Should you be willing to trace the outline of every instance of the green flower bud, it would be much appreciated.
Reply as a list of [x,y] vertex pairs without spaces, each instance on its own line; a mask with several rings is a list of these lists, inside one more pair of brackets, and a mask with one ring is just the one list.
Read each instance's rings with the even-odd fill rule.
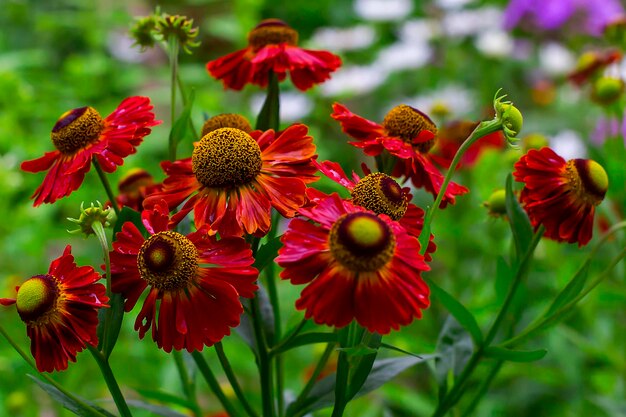
[[494,191],[486,202],[482,205],[488,209],[488,214],[495,217],[502,217],[506,215],[506,191],[503,189],[499,189]]
[[195,40],[199,33],[199,29],[197,27],[193,28],[193,19],[190,19],[185,16],[163,14],[156,19],[156,36],[161,39],[168,42],[173,38],[177,40],[181,48],[186,52],[191,54],[191,49],[200,45],[200,42],[195,41]]
[[622,95],[624,91],[624,81],[618,78],[610,77],[601,77],[594,82],[591,95],[592,100],[601,105],[610,105],[619,99]]
[[538,133],[532,133],[525,136],[522,140],[522,146],[525,153],[532,149],[539,149],[548,146],[549,142],[547,138],[543,135]]
[[506,95],[494,98],[494,108],[496,115],[496,120],[500,121],[502,126],[502,130],[508,142],[511,144],[516,141],[513,139],[518,135],[522,128],[523,122],[523,117],[520,111],[509,101],[503,101]]
[[68,232],[74,234],[83,232],[87,238],[91,234],[95,234],[92,225],[97,222],[100,223],[104,227],[110,227],[112,223],[114,223],[116,219],[116,214],[110,207],[104,208],[100,202],[98,202],[96,207],[92,202],[90,207],[84,210],[84,203],[81,203],[81,212],[78,219],[70,218],[66,219],[79,225],[79,228],[74,230],[68,230]]

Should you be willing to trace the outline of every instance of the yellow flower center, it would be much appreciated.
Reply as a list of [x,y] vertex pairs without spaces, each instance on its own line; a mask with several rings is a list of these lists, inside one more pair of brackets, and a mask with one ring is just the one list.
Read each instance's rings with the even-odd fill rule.
[[398,220],[404,216],[408,206],[408,199],[400,186],[397,182],[387,175],[383,173],[372,173],[360,180],[353,189],[351,193],[354,203],[378,214],[385,214],[394,220]]
[[99,137],[104,128],[104,121],[96,110],[91,107],[82,107],[68,111],[61,116],[53,128],[51,134],[51,138],[54,145],[60,152],[66,155],[71,155],[75,153],[79,150],[96,141]]
[[396,244],[395,237],[387,224],[377,216],[370,213],[360,212],[343,215],[335,222],[330,231],[329,238],[330,248],[333,255],[343,266],[355,272],[364,272],[377,271],[389,262],[393,256]]
[[416,143],[414,141],[422,131],[431,131],[436,137],[437,133],[437,127],[427,115],[416,109],[407,105],[400,105],[393,108],[385,117],[383,121],[383,126],[389,135],[399,137],[405,142],[410,144],[421,153],[426,153],[435,145],[435,138],[424,142]]
[[151,236],[142,246],[139,253],[137,262],[141,277],[150,285],[164,291],[176,290],[186,288],[191,280],[195,277],[198,266],[197,257],[197,251],[193,243],[186,237],[179,233],[172,231],[163,231]]
[[238,114],[220,114],[206,120],[202,128],[201,138],[202,137],[211,132],[220,128],[236,128],[245,132],[249,133],[253,130],[249,122],[245,117]]
[[267,45],[285,43],[294,46],[298,44],[298,33],[284,22],[278,19],[266,19],[257,25],[248,35],[248,44],[255,51],[259,50]]
[[36,275],[24,282],[19,288],[16,299],[16,304],[17,310],[22,320],[29,324],[43,322],[47,322],[52,312],[54,312],[56,304],[59,298],[59,289],[55,278],[50,275]]
[[573,159],[568,161],[565,170],[568,183],[578,197],[588,204],[597,205],[603,200],[608,189],[608,175],[602,166],[593,160],[579,159]]
[[192,161],[193,171],[198,181],[205,186],[213,188],[234,187],[246,184],[253,180],[260,172],[262,164],[261,153],[259,145],[247,132],[234,128],[220,128],[206,135],[197,143],[192,155]]

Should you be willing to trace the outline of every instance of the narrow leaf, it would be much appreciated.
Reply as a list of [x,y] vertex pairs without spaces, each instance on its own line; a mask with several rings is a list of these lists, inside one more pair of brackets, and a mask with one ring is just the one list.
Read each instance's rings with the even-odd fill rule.
[[487,357],[496,359],[512,361],[513,362],[532,362],[543,358],[547,353],[547,349],[542,349],[529,351],[519,350],[512,350],[496,346],[489,346],[484,351],[484,355]]
[[360,352],[356,364],[353,366],[348,389],[348,400],[353,398],[363,386],[371,372],[383,337],[377,333],[373,333],[369,335],[369,339],[364,347],[369,349]]
[[422,360],[422,356],[410,352],[395,346],[385,343],[381,343],[380,347],[389,350],[398,352],[407,355],[415,357]]
[[337,342],[337,333],[315,332],[309,332],[298,335],[290,341],[284,345],[277,347],[277,349],[272,351],[273,354],[279,354],[294,348],[306,345],[321,343],[332,343]]
[[559,293],[550,306],[548,310],[543,316],[550,316],[556,312],[562,307],[577,297],[583,289],[587,280],[590,264],[590,260],[588,259],[560,293]]
[[458,376],[462,371],[474,350],[471,337],[467,331],[461,326],[453,316],[449,315],[440,332],[436,349],[438,355],[435,361],[435,375],[439,388],[439,395],[442,396],[447,392],[449,375]]
[[[51,398],[68,410],[81,417],[91,417],[89,416],[100,417],[103,415],[109,417],[115,417],[114,415],[88,401],[77,396],[84,405],[71,398],[50,384],[46,383],[31,375],[27,374],[28,377],[32,380],[42,389],[49,394]],[[98,413],[94,412],[95,409]]]
[[512,182],[513,182],[511,173],[506,178],[506,199],[505,204],[510,226],[513,234],[518,262],[524,255],[527,251],[532,240],[533,234],[533,229],[526,213],[519,203],[513,191]]
[[[192,89],[190,92],[187,103],[184,108],[177,120],[174,123],[170,131],[170,143],[174,143],[178,144],[189,135],[190,131],[189,126],[190,128],[191,119],[190,117],[193,104],[195,97],[195,90]],[[193,140],[197,140],[200,138],[193,138]]]
[[[121,330],[124,314],[124,300],[121,294],[113,293],[109,301],[110,317],[108,323],[104,318],[107,312],[106,309],[100,309],[99,314],[101,320],[100,323],[104,323],[103,327],[99,323],[98,331],[102,327],[102,335],[99,335],[99,341],[98,350],[102,351],[106,359],[108,359],[113,350],[119,336]],[[106,340],[102,337],[105,333],[107,335]]]
[[134,389],[143,397],[147,399],[158,401],[164,403],[172,404],[184,407],[193,410],[194,406],[191,402],[187,400],[166,392],[157,390],[151,390],[139,388]]
[[274,72],[270,70],[269,75],[269,80],[267,90],[267,95],[257,119],[256,128],[260,130],[264,130],[273,129],[277,131],[279,127],[279,103],[280,97],[278,78]]
[[476,346],[480,346],[483,341],[483,336],[474,316],[457,300],[450,294],[436,284],[432,280],[428,280],[428,284],[432,291],[434,296],[439,299],[450,313],[458,322],[471,336]]
[[280,241],[280,237],[275,237],[267,242],[259,248],[256,254],[255,258],[254,267],[260,272],[271,263],[272,263],[277,256],[279,248],[283,245]]
[[179,413],[167,407],[162,406],[148,403],[140,400],[128,400],[127,403],[135,407],[149,411],[152,415],[156,415],[166,417],[188,417],[188,414]]

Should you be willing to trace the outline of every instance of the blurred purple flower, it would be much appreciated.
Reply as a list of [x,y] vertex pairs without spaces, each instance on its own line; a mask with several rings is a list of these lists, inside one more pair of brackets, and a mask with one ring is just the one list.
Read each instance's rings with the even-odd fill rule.
[[511,29],[524,21],[528,21],[538,28],[546,30],[553,30],[561,28],[567,22],[573,20],[576,28],[593,36],[601,35],[606,24],[624,14],[624,10],[619,0],[511,0],[505,11],[504,20],[505,29]]
[[607,139],[615,137],[622,136],[626,145],[626,113],[620,120],[614,117],[609,118],[603,117],[599,119],[591,136],[592,142],[598,145],[603,144]]

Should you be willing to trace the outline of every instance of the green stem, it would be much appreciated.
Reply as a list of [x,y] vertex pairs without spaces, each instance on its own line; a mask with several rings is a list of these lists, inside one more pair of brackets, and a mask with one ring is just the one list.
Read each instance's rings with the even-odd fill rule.
[[516,294],[518,287],[526,273],[533,257],[533,253],[543,234],[544,230],[543,226],[540,226],[536,233],[516,272],[509,289],[503,305],[488,332],[483,342],[472,355],[458,378],[455,382],[453,387],[444,397],[440,402],[432,417],[442,417],[458,402],[466,388],[470,377],[482,358],[486,347],[488,347],[493,340],[512,303],[512,301]]
[[[104,227],[101,222],[93,222],[91,227],[99,242],[102,250],[105,266],[106,294],[110,301],[112,297],[111,282],[111,267],[109,249],[108,243]],[[107,342],[110,334],[109,328],[113,315],[113,308],[107,308],[105,312],[105,321],[103,325],[102,340],[100,343],[101,347],[108,346]]]
[[225,353],[221,342],[219,342],[214,345],[218,358],[226,376],[229,381],[232,388],[237,398],[244,408],[247,413],[249,417],[257,417],[258,415],[248,402],[244,393],[239,384],[235,374]]
[[274,71],[270,71],[269,75],[267,91],[267,95],[257,119],[256,129],[265,130],[272,129],[277,132],[279,128],[279,119],[280,97],[279,83],[277,75]]
[[119,412],[122,417],[132,417],[132,415],[113,373],[108,361],[95,347],[87,346],[90,352],[96,361],[99,367]]
[[468,407],[463,413],[462,417],[469,417],[473,415],[474,410],[480,402],[483,397],[486,393],[493,380],[500,370],[504,362],[505,361],[499,360],[492,366],[486,378],[482,380],[482,381],[477,393],[472,400]]
[[195,414],[193,415],[198,417],[202,415],[200,408],[198,404],[196,394],[195,385],[194,381],[190,378],[188,370],[186,365],[184,361],[183,352],[175,350],[173,352],[173,356],[179,375],[181,382],[182,388],[186,398],[193,406],[191,411]]
[[92,163],[100,179],[100,180],[104,187],[106,193],[111,205],[113,208],[118,218],[120,214],[120,209],[118,205],[114,194],[106,176],[106,175],[99,164],[95,158],[93,158]]
[[80,399],[70,392],[64,389],[58,382],[53,379],[46,373],[40,373],[33,359],[23,351],[19,345],[12,339],[2,326],[0,326],[0,333],[14,349],[28,364],[36,372],[51,385],[84,409],[90,412],[89,417],[106,417],[105,415]]
[[447,172],[433,205],[427,210],[424,221],[423,229],[426,233],[420,234],[420,254],[424,254],[427,248],[430,235],[430,230],[433,217],[440,205],[451,179],[455,172],[456,168],[464,154],[471,145],[479,139],[487,135],[495,132],[501,130],[502,126],[502,121],[496,118],[490,121],[485,121],[481,122],[460,147],[456,153]]
[[[270,303],[272,307],[274,318],[274,333],[273,340],[269,341],[274,345],[282,336],[280,307],[275,275],[274,274],[274,264],[272,261],[265,269],[266,282]],[[284,380],[282,355],[277,355],[275,358],[275,368],[276,390],[278,395],[277,402],[278,416],[282,417],[284,408],[283,394],[282,396]]]
[[259,370],[262,395],[263,413],[263,417],[275,417],[274,406],[274,394],[273,389],[271,359],[269,355],[267,342],[262,325],[262,318],[258,302],[258,297],[255,296],[251,301],[252,311],[252,318],[257,348],[257,363]]
[[301,331],[304,327],[308,321],[307,319],[303,319],[293,331],[283,340],[279,343],[275,345],[270,350],[268,355],[272,356],[276,355],[282,348],[284,346],[291,342]]
[[224,393],[220,385],[201,352],[193,350],[192,355],[197,365],[199,370],[207,383],[222,405],[227,414],[232,417],[240,417],[241,415]]
[[[169,59],[171,76],[170,81],[170,104],[171,126],[174,126],[176,118],[176,94],[177,88],[178,68],[179,44],[178,40],[173,36],[168,37],[169,51]],[[177,138],[175,138],[170,135],[169,142],[169,157],[170,161],[176,161],[177,143]]]

